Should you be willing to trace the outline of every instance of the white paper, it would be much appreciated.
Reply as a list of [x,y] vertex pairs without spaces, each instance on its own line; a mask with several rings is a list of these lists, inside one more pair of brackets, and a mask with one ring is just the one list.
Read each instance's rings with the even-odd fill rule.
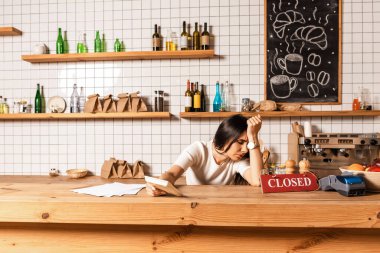
[[116,182],[112,183],[84,188],[70,190],[77,193],[86,194],[102,197],[121,196],[126,194],[130,195],[134,195],[138,193],[141,189],[145,188],[147,186],[144,184],[126,184]]

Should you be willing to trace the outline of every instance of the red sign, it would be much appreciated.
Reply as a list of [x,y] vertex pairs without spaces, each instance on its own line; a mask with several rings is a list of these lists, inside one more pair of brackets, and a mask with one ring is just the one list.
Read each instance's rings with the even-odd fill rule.
[[312,191],[318,190],[319,186],[318,179],[313,173],[307,172],[303,174],[291,174],[269,175],[261,175],[261,185],[263,193],[286,192]]

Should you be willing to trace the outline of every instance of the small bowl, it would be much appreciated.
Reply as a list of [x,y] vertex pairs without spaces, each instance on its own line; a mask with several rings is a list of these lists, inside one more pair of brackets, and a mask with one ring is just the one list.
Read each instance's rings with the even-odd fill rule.
[[371,192],[380,192],[380,172],[359,171],[355,170],[350,170],[349,171],[348,166],[338,168],[340,169],[342,173],[345,172],[349,172],[353,174],[354,175],[362,176],[364,180],[366,185],[366,189]]
[[70,170],[66,170],[67,175],[71,178],[81,178],[86,176],[88,172],[88,170],[86,169],[68,169]]

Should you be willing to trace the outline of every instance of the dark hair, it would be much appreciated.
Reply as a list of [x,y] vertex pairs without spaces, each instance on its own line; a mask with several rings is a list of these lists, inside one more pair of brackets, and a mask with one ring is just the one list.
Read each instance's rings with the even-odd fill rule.
[[225,119],[219,126],[215,134],[213,142],[217,150],[221,150],[228,144],[224,151],[226,151],[230,148],[233,143],[237,141],[240,135],[247,130],[247,118],[243,117],[242,115],[238,114]]

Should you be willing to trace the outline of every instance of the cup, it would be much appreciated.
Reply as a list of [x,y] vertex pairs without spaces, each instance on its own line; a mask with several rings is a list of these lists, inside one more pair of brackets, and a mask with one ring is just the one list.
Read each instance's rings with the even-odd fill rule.
[[286,58],[279,58],[277,59],[277,63],[281,69],[286,71],[288,73],[294,75],[298,75],[301,73],[303,61],[303,56],[298,54],[292,53],[294,54],[289,54],[284,57]]
[[276,98],[282,98],[280,99],[288,98],[298,85],[298,81],[297,79],[293,77],[289,78],[288,76],[284,75],[279,75],[272,77],[270,80],[271,88],[273,93]]
[[309,121],[305,121],[307,122],[304,122],[304,137],[308,138],[312,137],[312,127],[310,122]]

